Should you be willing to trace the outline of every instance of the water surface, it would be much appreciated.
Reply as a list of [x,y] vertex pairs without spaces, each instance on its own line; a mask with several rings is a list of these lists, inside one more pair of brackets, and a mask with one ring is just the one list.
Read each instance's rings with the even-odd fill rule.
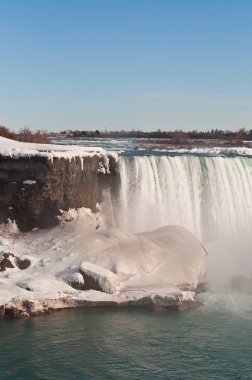
[[90,309],[68,310],[28,320],[4,321],[0,323],[0,340],[1,344],[0,379],[252,379],[252,296],[208,294],[204,296],[205,306],[193,311],[182,313],[155,312],[148,309]]

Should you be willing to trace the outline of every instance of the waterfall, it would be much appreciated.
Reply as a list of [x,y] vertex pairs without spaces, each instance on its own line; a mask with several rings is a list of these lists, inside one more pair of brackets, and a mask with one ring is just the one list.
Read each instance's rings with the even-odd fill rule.
[[151,230],[164,225],[171,224],[183,225],[188,228],[204,241],[220,235],[234,233],[240,228],[246,228],[252,225],[252,159],[247,157],[219,157],[179,156],[156,156],[144,156],[120,157],[117,170],[120,177],[120,187],[117,197],[113,200],[114,219],[117,225],[132,232],[141,232]]

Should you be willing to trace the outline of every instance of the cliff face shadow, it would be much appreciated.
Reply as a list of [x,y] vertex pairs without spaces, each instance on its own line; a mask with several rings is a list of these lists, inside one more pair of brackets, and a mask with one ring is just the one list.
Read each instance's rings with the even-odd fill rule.
[[[8,219],[16,221],[18,228],[22,231],[28,231],[36,227],[41,228],[46,228],[59,224],[59,220],[60,210],[67,210],[70,208],[78,208],[83,207],[90,208],[94,213],[96,210],[96,204],[101,201],[102,195],[102,187],[110,186],[113,181],[114,175],[108,173],[102,174],[98,171],[102,163],[102,159],[97,155],[89,157],[74,157],[74,159],[60,158],[56,158],[49,160],[45,157],[20,157],[17,159],[9,157],[0,157],[0,223],[7,222]],[[111,169],[110,173],[114,173],[115,161],[111,156],[109,159]],[[111,180],[106,178],[111,176]]]

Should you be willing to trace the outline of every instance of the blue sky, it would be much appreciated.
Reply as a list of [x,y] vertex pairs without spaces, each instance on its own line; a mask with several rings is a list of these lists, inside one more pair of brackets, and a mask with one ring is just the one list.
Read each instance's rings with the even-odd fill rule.
[[0,123],[16,130],[25,126],[35,129],[59,130],[70,129],[90,130],[107,128],[111,130],[130,129],[152,130],[195,129],[227,129],[252,128],[252,1],[248,0],[61,0],[0,0]]

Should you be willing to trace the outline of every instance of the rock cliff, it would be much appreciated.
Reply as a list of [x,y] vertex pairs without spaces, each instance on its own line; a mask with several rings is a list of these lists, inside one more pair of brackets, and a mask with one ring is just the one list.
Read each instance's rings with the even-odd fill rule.
[[52,158],[45,154],[40,153],[31,155],[21,153],[17,156],[10,153],[1,154],[0,149],[0,223],[6,222],[8,219],[15,220],[20,230],[26,231],[36,227],[44,228],[58,224],[58,216],[61,210],[67,210],[71,208],[87,207],[95,211],[96,205],[101,199],[101,189],[104,179],[100,178],[110,174],[109,166],[111,166],[113,172],[115,165],[115,159],[111,156],[97,153],[84,155],[82,151],[72,152],[70,156],[59,155]]

